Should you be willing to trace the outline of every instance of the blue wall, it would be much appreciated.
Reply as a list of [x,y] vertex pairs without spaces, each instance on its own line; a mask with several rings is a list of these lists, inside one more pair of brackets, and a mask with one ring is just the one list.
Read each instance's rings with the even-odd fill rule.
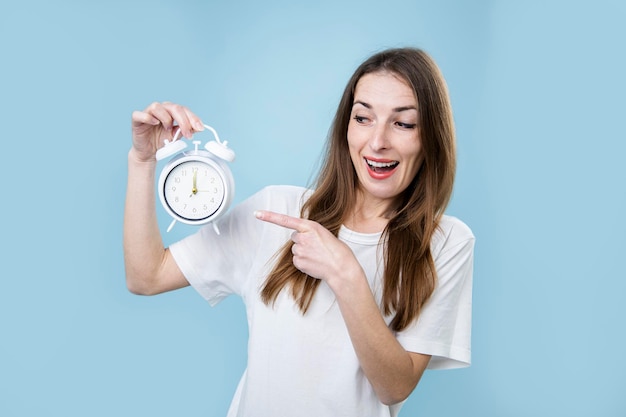
[[[237,181],[237,202],[269,183],[306,184],[313,172],[343,85],[358,63],[379,48],[408,45],[423,47],[437,59],[450,85],[459,141],[459,176],[449,212],[467,221],[477,236],[472,367],[464,370],[428,372],[404,408],[402,416],[625,416],[623,376],[626,372],[625,292],[626,179],[624,126],[626,6],[623,1],[345,1],[290,2],[286,1],[121,1],[93,2],[32,0],[3,5],[0,14],[0,115],[2,133],[2,235],[0,303],[0,416],[137,416],[224,416],[245,361],[246,325],[241,301],[230,298],[212,310],[191,288],[149,299],[130,295],[124,285],[121,233],[131,112],[159,99],[187,104],[238,151],[233,171]],[[165,239],[167,244],[195,230],[179,224]],[[162,228],[170,222],[160,209]]]

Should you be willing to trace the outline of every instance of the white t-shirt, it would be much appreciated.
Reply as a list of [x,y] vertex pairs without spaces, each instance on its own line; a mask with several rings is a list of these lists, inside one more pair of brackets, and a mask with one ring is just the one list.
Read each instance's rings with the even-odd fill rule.
[[[264,189],[237,206],[219,221],[220,236],[210,227],[204,227],[196,233],[172,245],[170,249],[179,267],[192,286],[213,306],[232,293],[242,297],[246,308],[249,330],[248,363],[231,404],[228,417],[323,417],[327,416],[380,417],[396,416],[402,404],[387,406],[381,403],[361,369],[335,298],[329,287],[322,281],[307,312],[303,315],[287,291],[282,290],[274,306],[266,306],[258,295],[268,274],[272,270],[275,254],[291,236],[292,231],[257,219],[254,210],[269,210],[298,217],[302,202],[310,193],[304,188],[288,186],[272,186]],[[474,238],[469,228],[456,218],[444,216],[431,244],[438,276],[437,287],[416,321],[405,330],[396,334],[398,341],[408,351],[431,355],[430,370],[469,366],[470,360],[471,301]],[[342,227],[338,237],[352,249],[364,270],[379,305],[382,293],[382,251],[379,247],[380,234],[361,234]]]

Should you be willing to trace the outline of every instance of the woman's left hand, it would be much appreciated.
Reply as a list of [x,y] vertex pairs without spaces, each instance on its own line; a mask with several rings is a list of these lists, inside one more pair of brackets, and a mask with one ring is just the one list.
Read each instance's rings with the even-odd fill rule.
[[314,278],[325,280],[335,295],[362,369],[382,402],[389,405],[403,401],[413,390],[430,360],[430,356],[406,351],[391,332],[383,318],[366,279],[363,270],[349,247],[317,222],[268,211],[259,211],[254,214],[258,219],[294,230],[292,235],[293,247],[293,263],[296,268]]
[[294,266],[299,270],[314,278],[324,280],[332,287],[332,281],[339,279],[343,276],[353,277],[363,273],[361,267],[350,248],[317,222],[268,211],[258,211],[254,213],[258,219],[293,230],[291,238],[293,242],[292,250]]

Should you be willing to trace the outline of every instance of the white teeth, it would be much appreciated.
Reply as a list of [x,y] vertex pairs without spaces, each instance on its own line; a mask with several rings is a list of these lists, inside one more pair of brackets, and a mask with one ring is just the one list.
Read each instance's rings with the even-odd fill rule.
[[384,162],[386,163],[381,162],[377,162],[366,159],[367,164],[375,168],[387,168],[392,167],[398,164],[399,163],[395,161],[389,162]]

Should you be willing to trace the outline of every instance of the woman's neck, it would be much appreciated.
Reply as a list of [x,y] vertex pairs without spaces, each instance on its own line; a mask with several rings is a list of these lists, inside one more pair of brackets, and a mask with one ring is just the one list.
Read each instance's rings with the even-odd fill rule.
[[393,210],[391,209],[388,201],[374,201],[363,199],[362,196],[357,196],[356,203],[344,220],[344,225],[351,230],[361,233],[378,233],[383,231],[392,215]]

